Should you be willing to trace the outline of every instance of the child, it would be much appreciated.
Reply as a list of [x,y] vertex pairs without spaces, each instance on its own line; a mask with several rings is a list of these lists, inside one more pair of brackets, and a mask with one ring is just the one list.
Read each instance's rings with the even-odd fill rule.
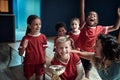
[[65,67],[65,72],[61,75],[60,76],[61,79],[64,80],[83,80],[84,76],[84,71],[82,65],[82,64],[78,55],[70,52],[72,48],[71,43],[71,42],[70,38],[63,36],[62,36],[58,38],[56,42],[55,54],[53,60],[51,62],[52,65],[61,65]]
[[[61,37],[59,36],[64,36],[68,37],[70,36],[66,35],[67,31],[66,28],[66,24],[63,22],[59,22],[55,25],[55,29],[57,33],[57,35],[54,39],[54,50],[52,51],[55,51],[56,46],[56,42],[57,38]],[[72,46],[74,49],[74,40],[73,42],[72,38],[70,38],[71,40]]]
[[[84,2],[85,4],[84,0],[81,0],[81,10],[80,8],[81,12],[81,16],[80,20],[81,22],[81,26],[84,26],[79,30],[81,30],[80,37],[77,42],[78,42],[77,45],[78,43],[77,47],[79,47],[82,51],[93,52],[94,52],[94,47],[96,39],[99,34],[107,34],[109,32],[114,31],[118,29],[119,29],[120,25],[120,10],[118,7],[118,19],[115,25],[113,26],[104,26],[98,25],[98,15],[95,11],[91,11],[88,13],[88,17],[87,18],[85,23],[84,5]],[[84,67],[86,75],[86,77],[89,77],[89,72],[91,68],[91,64],[90,62],[86,60],[82,60]]]
[[79,37],[80,33],[80,28],[79,30],[80,26],[80,22],[78,17],[77,19],[76,17],[72,19],[70,24],[71,26],[71,31],[68,33],[69,37],[73,39],[75,46],[77,45],[76,42]]
[[57,33],[57,35],[54,39],[54,49],[56,46],[56,41],[58,37],[62,36],[66,36],[67,31],[66,28],[66,24],[63,22],[58,22],[57,24],[56,22],[55,29]]
[[45,56],[45,50],[47,46],[47,40],[45,35],[41,33],[40,34],[41,25],[41,21],[39,17],[35,15],[30,15],[27,20],[27,25],[28,25],[27,29],[30,29],[26,31],[29,33],[26,33],[26,34],[23,38],[21,42],[19,49],[18,47],[19,52],[19,56],[20,55],[22,56],[24,53],[25,51],[25,55],[23,63],[24,73],[25,76],[27,80],[32,80],[33,78],[34,72],[36,75],[36,80],[42,80],[42,77],[44,72]]
[[103,80],[120,80],[120,45],[115,37],[114,37],[110,35],[101,34],[100,36],[99,34],[97,41],[96,39],[96,44],[94,50],[95,48],[95,53],[86,52],[82,52],[75,50],[71,52],[78,53],[79,53],[79,56],[92,61],[96,68],[99,74],[102,79]]

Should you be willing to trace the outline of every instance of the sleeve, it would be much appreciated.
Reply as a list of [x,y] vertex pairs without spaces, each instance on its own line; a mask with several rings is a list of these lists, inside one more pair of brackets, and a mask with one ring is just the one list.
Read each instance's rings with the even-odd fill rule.
[[109,27],[107,26],[99,26],[100,28],[98,29],[102,32],[99,33],[104,34],[108,34],[109,30],[108,32]]
[[77,69],[77,76],[75,80],[83,80],[85,78],[85,74],[82,63],[76,65]]
[[48,47],[47,43],[47,39],[45,35],[43,35],[43,47],[46,48]]
[[75,80],[83,80],[85,78],[85,74],[82,63],[79,56],[78,55],[73,53],[75,62],[76,62],[77,74],[77,76]]

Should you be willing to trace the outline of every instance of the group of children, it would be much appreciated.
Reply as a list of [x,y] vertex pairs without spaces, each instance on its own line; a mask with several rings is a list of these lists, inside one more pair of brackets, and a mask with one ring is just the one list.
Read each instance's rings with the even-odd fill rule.
[[[81,18],[73,18],[70,23],[71,27],[71,31],[67,33],[66,26],[64,22],[58,22],[55,27],[57,34],[57,35],[54,39],[54,50],[53,50],[55,53],[53,58],[51,62],[51,65],[60,65],[65,66],[65,72],[59,77],[63,80],[88,80],[89,78],[89,70],[90,72],[92,66],[90,61],[92,61],[94,64],[99,73],[101,78],[104,80],[115,80],[120,79],[119,75],[120,73],[120,67],[119,69],[120,63],[120,45],[117,40],[112,36],[108,35],[104,35],[112,31],[119,29],[120,25],[120,8],[118,8],[118,18],[116,24],[113,26],[104,26],[98,25],[98,17],[97,13],[93,11],[89,12],[87,19],[85,20],[84,6],[85,2],[84,0],[81,0]],[[30,15],[27,20],[27,32],[25,36],[23,38],[20,45],[19,49],[18,49],[21,56],[25,53],[24,61],[23,64],[24,74],[27,80],[32,80],[35,72],[36,76],[36,80],[41,80],[43,79],[43,75],[45,71],[44,69],[46,65],[45,66],[46,61],[45,59],[46,55],[46,51],[45,51],[48,46],[47,43],[47,39],[45,35],[41,33],[40,34],[41,25],[41,21],[39,17],[35,15]],[[116,65],[117,67],[114,73],[112,70]],[[113,72],[113,73],[108,75],[109,72]]]

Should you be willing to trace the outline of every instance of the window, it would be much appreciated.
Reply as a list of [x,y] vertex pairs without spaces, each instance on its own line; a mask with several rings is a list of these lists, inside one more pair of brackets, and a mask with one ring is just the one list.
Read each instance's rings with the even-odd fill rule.
[[9,9],[8,0],[0,0],[0,12],[9,12]]

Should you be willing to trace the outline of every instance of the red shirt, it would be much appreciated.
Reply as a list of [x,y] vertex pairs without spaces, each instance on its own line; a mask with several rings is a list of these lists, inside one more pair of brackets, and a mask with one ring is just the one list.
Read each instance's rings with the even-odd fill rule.
[[76,48],[78,37],[79,39],[80,33],[78,34],[74,34],[71,32],[69,32],[68,34],[70,38],[71,38],[75,41],[74,42]]
[[77,69],[76,65],[79,64],[80,64],[80,59],[78,55],[74,53],[70,53],[70,58],[68,62],[69,63],[65,63],[67,64],[60,62],[55,56],[53,59],[51,63],[51,64],[56,65],[60,65],[65,66],[65,72],[61,75],[60,76],[62,80],[75,80],[77,76]]
[[26,50],[24,61],[23,63],[26,64],[26,63],[35,64],[41,64],[45,63],[45,49],[47,46],[47,40],[45,35],[43,34],[42,34],[35,36],[29,34],[25,36],[24,36],[21,42],[20,46],[23,46],[24,42],[24,40],[28,40],[28,44]]
[[103,26],[99,25],[95,27],[97,28],[89,28],[87,24],[86,23],[81,31],[79,38],[77,42],[77,48],[78,46],[81,50],[90,52],[94,52],[94,48],[96,41],[97,36],[100,34],[104,34],[108,33],[108,27]]

